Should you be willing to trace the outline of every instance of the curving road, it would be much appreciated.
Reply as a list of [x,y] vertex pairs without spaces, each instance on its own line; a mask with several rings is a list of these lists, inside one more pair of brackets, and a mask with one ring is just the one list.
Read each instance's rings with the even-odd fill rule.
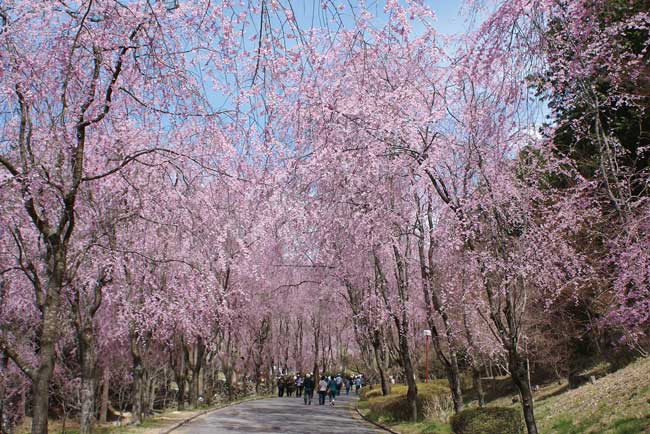
[[301,398],[273,398],[251,401],[225,408],[203,416],[173,432],[175,434],[267,434],[276,433],[299,434],[328,434],[332,433],[351,434],[371,434],[383,432],[378,430],[365,422],[353,416],[354,397],[340,396],[333,407],[328,403],[324,406],[315,405],[305,406]]

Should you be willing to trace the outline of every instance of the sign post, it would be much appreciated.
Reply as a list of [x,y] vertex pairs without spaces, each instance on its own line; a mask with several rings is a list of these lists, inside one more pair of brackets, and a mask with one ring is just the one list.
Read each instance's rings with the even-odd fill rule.
[[428,344],[428,340],[427,338],[432,336],[431,330],[427,329],[426,329],[422,331],[424,336],[425,342],[425,381],[427,384],[429,379],[428,360],[428,351],[429,353]]

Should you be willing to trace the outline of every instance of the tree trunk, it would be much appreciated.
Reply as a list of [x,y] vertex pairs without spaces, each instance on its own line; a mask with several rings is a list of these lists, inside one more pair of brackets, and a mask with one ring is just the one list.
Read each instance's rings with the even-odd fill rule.
[[132,412],[132,423],[138,425],[142,423],[144,416],[143,400],[145,391],[144,376],[145,378],[145,370],[141,354],[138,346],[136,334],[132,332],[130,334],[131,348],[133,376]]
[[133,370],[134,378],[134,383],[132,399],[132,424],[137,425],[141,424],[144,419],[143,396],[145,387],[144,382],[144,369],[141,362],[134,362]]
[[223,370],[225,378],[225,382],[227,393],[227,398],[229,402],[233,401],[234,399],[234,387],[232,379],[233,378],[232,371],[232,370],[229,364],[224,364],[223,366]]
[[200,382],[200,374],[205,356],[205,346],[201,337],[198,337],[195,343],[191,347],[185,346],[185,354],[186,364],[190,370],[190,402],[192,407],[195,408],[198,406],[198,402]]
[[458,413],[462,411],[464,407],[461,384],[460,374],[458,364],[456,351],[450,350],[449,355],[449,365],[446,370],[446,371],[454,405],[455,412]]
[[34,371],[32,390],[33,395],[32,408],[32,434],[48,434],[49,386],[55,364],[56,353],[55,348],[59,327],[59,309],[60,303],[58,290],[50,289],[47,295],[47,300],[43,305],[43,317],[39,335],[38,366]]
[[191,368],[188,380],[189,380],[189,403],[191,408],[197,408],[198,394],[197,390],[198,388],[198,380],[194,372]]
[[416,422],[418,418],[417,401],[417,387],[414,375],[414,371],[409,350],[407,337],[405,331],[404,333],[400,331],[399,343],[402,362],[408,388],[407,393],[407,400],[411,409],[411,418],[412,422]]
[[77,333],[78,349],[79,353],[81,372],[81,403],[80,434],[92,434],[93,430],[95,411],[95,393],[97,380],[96,376],[97,356],[95,346],[95,342],[92,326],[88,324]]
[[387,396],[390,392],[384,369],[384,365],[385,355],[383,354],[383,350],[381,346],[381,335],[379,330],[375,330],[372,343],[375,355],[375,360],[380,379],[381,388],[383,396]]
[[107,422],[107,418],[109,395],[110,377],[107,369],[104,372],[102,386],[102,392],[100,408],[99,421],[101,424],[105,424]]
[[[426,310],[426,317],[432,336],[432,343],[437,356],[444,366],[452,397],[455,412],[458,413],[463,410],[464,406],[457,355],[454,344],[452,326],[447,314],[440,300],[433,257],[433,251],[435,244],[432,231],[433,225],[432,207],[429,201],[427,205],[426,220],[429,226],[429,245],[425,246],[425,230],[422,218],[418,220],[418,226],[421,236],[418,240],[418,251],[420,266],[420,272],[423,282],[422,287]],[[438,332],[434,318],[434,311],[443,321],[448,349],[448,354],[446,356],[440,341],[441,336]],[[418,209],[420,208],[418,199]]]
[[528,382],[528,368],[525,360],[522,359],[516,348],[511,348],[509,351],[509,366],[513,382],[520,392],[523,412],[528,434],[538,434],[534,413],[533,395]]
[[408,327],[409,321],[407,311],[407,304],[409,299],[408,266],[397,245],[393,244],[393,250],[395,262],[395,275],[397,282],[397,290],[399,297],[399,314],[393,311],[387,297],[387,280],[381,266],[381,264],[376,254],[374,256],[376,280],[376,286],[380,288],[380,292],[385,302],[394,321],[398,335],[399,358],[404,372],[407,386],[407,398],[411,411],[411,421],[416,422],[418,418],[417,399],[417,388],[410,351],[408,339],[409,332]]
[[185,408],[185,382],[186,384],[185,376],[181,374],[182,375],[176,376],[176,380],[178,388],[176,399],[177,399],[177,409],[182,412]]
[[184,345],[181,338],[180,344],[173,345],[170,351],[170,364],[174,375],[174,379],[177,385],[176,402],[178,411],[183,411],[185,407],[184,405],[185,401],[185,381],[186,383],[185,368]]
[[483,388],[481,377],[480,368],[477,366],[472,366],[472,378],[473,386],[477,396],[479,407],[483,407],[485,404],[485,394]]
[[155,398],[156,397],[157,383],[155,376],[151,375],[148,380],[147,397],[147,414],[152,415],[154,414]]
[[[9,428],[7,412],[5,410],[5,401],[6,397],[5,384],[4,382],[0,381],[0,434],[9,433]],[[2,351],[0,351],[0,375],[4,375],[7,369],[8,365],[8,356]],[[2,283],[0,280],[0,293],[2,288]],[[0,295],[0,301],[3,299]]]
[[320,319],[317,323],[315,318],[312,318],[312,325],[314,329],[314,362],[313,369],[314,381],[318,383],[319,375],[319,366],[318,361],[320,349],[319,342],[320,344],[320,326],[321,328]]

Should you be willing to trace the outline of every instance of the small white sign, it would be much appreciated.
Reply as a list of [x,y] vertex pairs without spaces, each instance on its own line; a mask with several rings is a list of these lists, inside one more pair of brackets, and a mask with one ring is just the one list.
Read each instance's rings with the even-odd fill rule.
[[432,334],[431,330],[427,329],[425,329],[424,331],[423,329],[423,334],[425,337],[428,336],[432,336]]

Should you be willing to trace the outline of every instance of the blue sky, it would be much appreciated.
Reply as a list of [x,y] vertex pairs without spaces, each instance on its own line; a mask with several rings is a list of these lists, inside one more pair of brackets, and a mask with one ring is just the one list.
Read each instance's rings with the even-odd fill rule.
[[[323,18],[323,9],[321,6],[324,2],[331,8],[342,4],[345,8],[341,15],[349,16],[350,12],[350,6],[358,9],[359,4],[359,0],[291,0],[290,2],[302,28],[318,27],[324,24],[318,20]],[[446,34],[460,33],[466,29],[466,25],[464,19],[459,14],[462,4],[462,0],[426,0],[425,3],[435,11],[437,16],[436,28],[440,32]],[[365,3],[370,11],[378,17],[382,16],[385,0],[366,0]],[[280,1],[281,4],[289,4]]]
[[449,34],[460,33],[466,29],[464,18],[459,15],[461,6],[461,2],[456,0],[430,0],[426,3],[436,12],[437,17],[436,26],[437,30],[442,33]]

